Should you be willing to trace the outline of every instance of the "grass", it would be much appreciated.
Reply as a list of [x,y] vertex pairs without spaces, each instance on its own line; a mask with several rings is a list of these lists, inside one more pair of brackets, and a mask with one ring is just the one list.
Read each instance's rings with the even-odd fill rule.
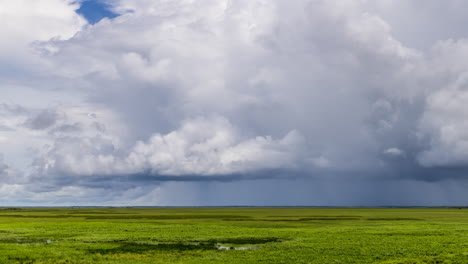
[[453,208],[391,208],[385,209],[357,208],[159,208],[0,208],[0,263],[315,263],[319,264],[358,263],[404,264],[437,263],[468,263],[468,210]]

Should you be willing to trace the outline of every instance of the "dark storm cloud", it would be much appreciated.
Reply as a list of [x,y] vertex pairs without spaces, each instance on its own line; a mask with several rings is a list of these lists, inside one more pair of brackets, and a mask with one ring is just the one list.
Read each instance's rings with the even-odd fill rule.
[[82,131],[82,127],[81,126],[79,123],[76,123],[72,124],[64,124],[56,127],[50,131],[50,132],[54,134],[61,133],[67,134],[74,133],[78,133]]
[[9,113],[15,115],[25,114],[28,112],[27,108],[17,104],[5,103],[0,103],[0,111],[4,113]]
[[41,130],[49,128],[54,125],[55,125],[60,116],[56,111],[48,109],[41,111],[30,118],[25,122],[25,125],[30,128],[36,130]]
[[7,173],[8,167],[5,163],[4,165],[3,158],[3,157],[4,156],[0,155],[0,176],[2,177],[6,175]]

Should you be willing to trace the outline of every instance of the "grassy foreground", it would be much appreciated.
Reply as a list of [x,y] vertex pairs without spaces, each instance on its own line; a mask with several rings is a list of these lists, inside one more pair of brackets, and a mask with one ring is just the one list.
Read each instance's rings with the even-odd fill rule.
[[84,208],[21,208],[0,208],[0,263],[321,263],[468,263],[468,209],[444,209],[422,208],[415,209],[285,208]]

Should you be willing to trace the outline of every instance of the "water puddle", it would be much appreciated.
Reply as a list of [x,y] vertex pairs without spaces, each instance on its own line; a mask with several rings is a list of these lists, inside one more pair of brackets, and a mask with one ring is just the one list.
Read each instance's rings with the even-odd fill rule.
[[259,248],[259,246],[258,245],[250,244],[224,244],[218,243],[215,245],[218,250],[255,250]]

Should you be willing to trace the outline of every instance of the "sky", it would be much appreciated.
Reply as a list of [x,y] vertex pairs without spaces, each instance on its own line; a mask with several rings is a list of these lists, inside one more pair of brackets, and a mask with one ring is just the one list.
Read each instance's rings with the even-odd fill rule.
[[86,19],[89,24],[95,24],[104,18],[113,19],[119,15],[111,11],[111,5],[102,0],[85,0],[80,3],[80,7],[76,11],[76,13],[80,14]]
[[405,0],[113,0],[0,0],[0,181],[0,206],[66,206],[77,205],[122,206],[468,206],[468,58],[467,1],[459,0]]

